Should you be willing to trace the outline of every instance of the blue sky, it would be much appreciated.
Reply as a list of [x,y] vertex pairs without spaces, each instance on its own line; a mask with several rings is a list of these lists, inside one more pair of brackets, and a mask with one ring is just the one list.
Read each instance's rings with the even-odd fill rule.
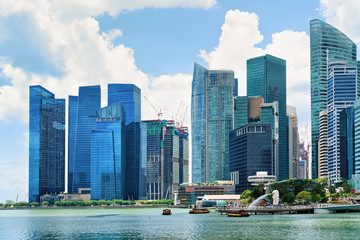
[[[58,97],[65,98],[70,94],[76,95],[80,85],[101,84],[104,103],[106,99],[106,84],[112,82],[136,83],[155,106],[163,109],[165,117],[172,118],[182,100],[188,107],[186,125],[190,124],[190,99],[193,65],[195,61],[209,68],[226,68],[234,70],[240,82],[238,91],[243,94],[246,85],[245,76],[245,60],[249,58],[268,53],[287,59],[287,68],[288,104],[297,107],[301,129],[310,122],[309,19],[319,18],[332,24],[350,36],[357,44],[360,40],[360,18],[354,10],[360,7],[356,1],[324,0],[319,1],[309,0],[278,0],[230,1],[201,0],[185,1],[175,0],[161,1],[141,0],[133,2],[125,1],[116,1],[110,4],[99,1],[80,2],[72,1],[66,4],[59,0],[50,1],[0,0],[0,83],[0,203],[8,199],[15,200],[18,193],[20,201],[26,199],[28,175],[28,85],[41,84]],[[154,118],[155,114],[149,104],[143,102],[142,119]],[[354,24],[345,24],[350,18]]]

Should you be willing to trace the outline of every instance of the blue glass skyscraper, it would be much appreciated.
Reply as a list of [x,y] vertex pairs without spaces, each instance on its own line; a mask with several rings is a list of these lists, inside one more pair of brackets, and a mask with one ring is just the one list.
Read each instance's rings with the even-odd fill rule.
[[29,202],[39,202],[41,196],[47,194],[58,194],[65,190],[65,99],[55,99],[53,94],[41,86],[30,86],[29,123]]
[[191,112],[192,136],[192,183],[202,182],[206,182],[205,173],[205,168],[207,160],[206,140],[205,136],[206,136],[207,123],[206,119],[207,97],[206,91],[207,81],[207,76],[208,72],[207,69],[196,63],[195,62],[194,67],[192,86]]
[[95,200],[106,199],[104,200],[122,199],[125,185],[125,114],[121,102],[118,102],[103,108],[97,111],[96,126],[96,130],[92,130],[91,135],[91,199]]
[[233,128],[233,117],[234,77],[234,72],[227,70],[207,70],[201,66],[195,63],[194,68],[194,72],[192,86],[192,94],[191,117],[192,125],[193,177],[193,182],[214,182],[217,180],[230,180],[229,163],[229,133]]
[[118,102],[122,102],[124,109],[126,118],[125,122],[126,126],[126,172],[125,170],[126,178],[126,187],[124,195],[124,199],[143,199],[146,197],[143,191],[139,192],[146,180],[142,176],[144,175],[140,173],[145,171],[141,168],[146,162],[146,157],[142,155],[142,148],[141,143],[144,143],[141,139],[141,90],[133,84],[108,84],[108,105]]
[[265,103],[271,103],[277,100],[278,104],[279,128],[279,154],[278,179],[281,180],[288,179],[289,173],[289,165],[288,160],[289,158],[288,129],[287,104],[286,99],[286,61],[282,59],[269,55],[258,57],[247,60],[247,96],[259,96],[263,97]]
[[91,131],[96,128],[96,111],[100,109],[101,103],[101,98],[100,86],[87,86],[79,88],[79,96],[69,96],[69,123],[68,136],[69,140],[68,143],[69,147],[68,160],[68,193],[78,193],[79,188],[90,188],[90,170],[91,148]]
[[330,184],[332,184],[340,180],[340,165],[341,167],[340,158],[340,122],[339,118],[340,112],[348,107],[352,106],[357,96],[357,68],[348,66],[346,62],[335,62],[330,64],[329,63],[328,74],[328,144],[328,171]]
[[[327,108],[328,70],[327,68],[328,62],[341,61],[347,61],[350,66],[357,66],[356,57],[356,47],[355,43],[339,30],[320,20],[316,19],[310,21],[310,33],[311,55],[311,110],[312,160],[312,178],[317,178],[318,170],[317,171],[318,161],[319,123],[319,113]],[[360,86],[358,81],[358,97],[359,95]]]

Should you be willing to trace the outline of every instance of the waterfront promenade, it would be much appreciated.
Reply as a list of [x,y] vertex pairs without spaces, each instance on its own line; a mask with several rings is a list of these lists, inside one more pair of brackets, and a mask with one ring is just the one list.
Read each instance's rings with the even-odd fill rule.
[[[348,212],[360,212],[360,204],[345,205],[331,204],[314,204],[310,205],[306,205],[286,206],[260,206],[244,207],[245,210],[251,214],[273,214],[271,215],[278,214],[302,214],[321,213],[325,213]],[[236,210],[240,208],[233,208],[221,208],[217,210],[221,213],[228,212],[226,211]]]

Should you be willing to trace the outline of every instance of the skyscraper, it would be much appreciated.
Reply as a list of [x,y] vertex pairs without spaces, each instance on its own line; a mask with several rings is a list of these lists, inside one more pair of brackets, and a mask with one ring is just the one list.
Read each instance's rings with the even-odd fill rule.
[[328,112],[326,108],[325,110],[321,111],[320,114],[319,120],[320,126],[319,133],[318,152],[319,156],[318,157],[318,162],[319,164],[317,170],[318,168],[318,177],[320,178],[324,178],[328,179]]
[[299,159],[299,142],[298,125],[298,121],[296,112],[296,108],[288,105],[287,108],[287,114],[289,118],[289,178],[297,178],[297,163]]
[[79,188],[90,188],[90,170],[91,166],[90,162],[91,156],[91,131],[96,128],[96,111],[100,109],[101,103],[100,85],[95,86],[87,86],[79,88],[79,96],[69,96],[69,124],[68,135],[69,139],[68,143],[69,147],[68,162],[68,193],[78,193]]
[[340,123],[339,118],[340,112],[348,107],[352,106],[357,96],[357,71],[356,67],[348,66],[346,62],[335,62],[329,64],[328,73],[328,167],[329,181],[332,185],[336,181],[340,180],[341,163],[340,162]]
[[29,202],[39,202],[42,195],[49,194],[57,194],[65,191],[65,99],[55,99],[53,94],[41,86],[30,86],[29,121]]
[[146,164],[146,156],[143,155],[141,150],[142,146],[141,133],[141,90],[133,84],[108,84],[108,105],[118,102],[122,102],[124,109],[126,118],[125,122],[126,126],[126,168],[125,175],[126,186],[124,195],[124,199],[129,199],[133,200],[138,199],[145,199],[145,193],[140,190],[141,186],[145,184],[145,180],[140,172],[142,172],[147,169],[140,169]]
[[[310,21],[310,33],[311,55],[311,114],[312,148],[312,178],[317,178],[318,154],[319,128],[319,112],[327,108],[328,71],[327,68],[328,62],[341,61],[347,61],[350,66],[357,66],[356,57],[356,45],[347,36],[337,29],[321,20],[316,19]],[[358,83],[358,97],[360,88],[359,81]]]
[[234,84],[234,72],[227,70],[208,70],[195,63],[194,68],[194,73],[192,85],[192,100],[191,111],[192,131],[193,137],[192,141],[193,161],[193,182],[214,182],[217,180],[230,180],[229,163],[229,133],[233,128],[233,106]]
[[272,130],[270,124],[251,123],[234,130],[230,132],[230,169],[235,186],[235,194],[241,194],[244,190],[253,188],[248,181],[248,177],[257,174],[255,172],[264,171],[271,175],[273,174],[272,149]]
[[261,96],[264,100],[265,103],[271,103],[277,100],[278,104],[279,128],[279,166],[278,170],[279,172],[277,176],[279,180],[288,179],[289,173],[289,168],[288,159],[289,155],[288,150],[288,120],[286,112],[286,61],[282,59],[269,55],[258,57],[247,60],[247,96]]
[[107,200],[118,199],[122,199],[125,185],[125,114],[121,102],[118,102],[98,110],[96,116],[96,130],[92,130],[91,135],[91,199],[95,200],[99,200],[103,199]]
[[340,143],[340,177],[348,180],[352,179],[352,175],[355,174],[355,163],[354,159],[355,157],[354,153],[355,149],[354,141],[355,137],[354,124],[354,107],[352,106],[346,108],[340,112],[339,117],[339,125]]
[[147,176],[147,200],[172,199],[174,191],[176,191],[181,183],[186,180],[188,165],[187,157],[188,141],[181,140],[181,138],[187,138],[187,132],[185,128],[181,129],[176,129],[174,121],[160,120],[149,120],[142,123],[147,124],[147,169],[148,167]]
[[354,102],[354,137],[355,135],[354,151],[355,159],[354,157],[355,173],[358,176],[360,176],[360,99],[359,99]]

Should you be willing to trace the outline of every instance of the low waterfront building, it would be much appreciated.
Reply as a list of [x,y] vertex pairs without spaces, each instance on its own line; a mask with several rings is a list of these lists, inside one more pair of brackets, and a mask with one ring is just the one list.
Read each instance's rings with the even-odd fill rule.
[[248,177],[248,182],[251,183],[252,186],[256,186],[260,184],[264,184],[265,185],[269,184],[274,183],[277,179],[275,175],[268,175],[268,173],[266,172],[256,172],[256,175]]
[[232,181],[226,181],[222,182],[218,181],[214,183],[206,185],[200,185],[188,183],[181,184],[178,191],[179,195],[180,205],[185,206],[192,205],[196,204],[196,202],[198,198],[202,198],[206,195],[216,195],[233,194],[234,192],[234,186]]

